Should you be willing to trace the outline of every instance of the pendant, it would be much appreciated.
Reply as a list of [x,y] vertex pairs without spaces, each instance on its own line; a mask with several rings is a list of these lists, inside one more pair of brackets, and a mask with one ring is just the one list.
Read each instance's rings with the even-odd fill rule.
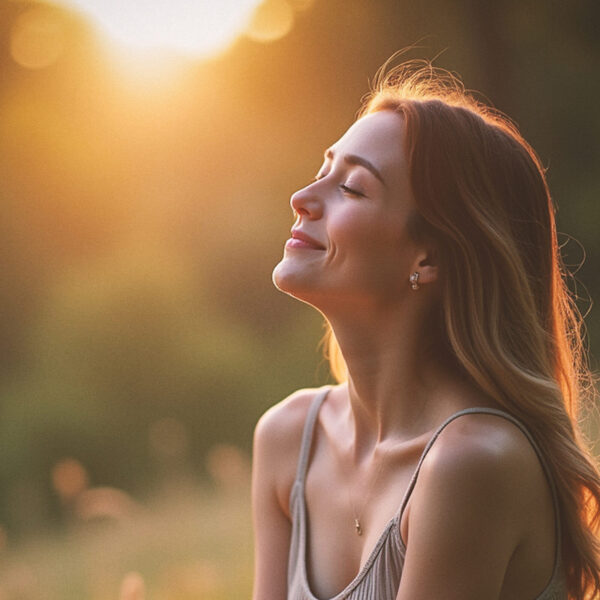
[[355,518],[354,521],[356,532],[358,536],[362,536],[362,529],[358,518]]

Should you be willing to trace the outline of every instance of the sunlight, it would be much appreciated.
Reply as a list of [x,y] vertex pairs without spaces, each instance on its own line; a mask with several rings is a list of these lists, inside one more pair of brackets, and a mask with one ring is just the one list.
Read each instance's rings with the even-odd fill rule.
[[157,48],[173,50],[177,52],[198,57],[204,57],[214,55],[226,49],[251,21],[255,9],[261,4],[261,0],[138,0],[134,3],[121,0],[55,0],[60,4],[82,12],[92,18],[103,30],[122,43],[139,48]]

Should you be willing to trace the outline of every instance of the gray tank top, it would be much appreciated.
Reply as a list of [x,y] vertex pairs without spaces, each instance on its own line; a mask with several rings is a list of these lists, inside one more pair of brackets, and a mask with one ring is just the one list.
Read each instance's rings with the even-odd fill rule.
[[[340,592],[329,600],[395,600],[400,583],[406,550],[400,534],[400,523],[402,515],[415,484],[422,462],[435,441],[446,426],[455,419],[465,414],[482,413],[496,415],[513,423],[525,434],[538,456],[550,484],[554,501],[556,541],[555,562],[552,576],[546,587],[536,600],[568,600],[563,573],[560,567],[560,527],[557,494],[547,464],[539,448],[526,428],[508,413],[490,408],[470,408],[453,414],[440,425],[424,449],[398,511],[387,524],[364,565],[354,579]],[[296,477],[290,496],[290,509],[292,517],[292,532],[288,568],[288,600],[319,600],[311,591],[308,583],[306,562],[307,546],[307,514],[304,491],[304,486],[315,424],[319,410],[330,388],[326,387],[315,398],[309,410],[304,428]]]

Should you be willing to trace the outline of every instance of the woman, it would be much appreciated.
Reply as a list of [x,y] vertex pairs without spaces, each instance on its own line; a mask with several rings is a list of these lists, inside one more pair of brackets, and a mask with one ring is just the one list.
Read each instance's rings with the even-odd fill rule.
[[280,290],[319,309],[330,326],[330,360],[340,385],[298,391],[262,416],[255,433],[253,496],[256,554],[254,600],[376,599],[381,600],[583,599],[600,597],[599,552],[600,476],[582,442],[576,419],[584,369],[578,318],[563,281],[552,206],[542,167],[533,151],[509,121],[467,95],[454,78],[431,67],[411,63],[382,76],[358,119],[327,152],[315,180],[292,196],[291,203],[296,219],[281,262],[275,267],[274,282]]

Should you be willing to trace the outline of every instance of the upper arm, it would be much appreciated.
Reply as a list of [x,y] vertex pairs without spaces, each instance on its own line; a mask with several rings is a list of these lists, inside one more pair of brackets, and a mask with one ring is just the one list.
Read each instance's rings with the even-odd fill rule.
[[265,413],[256,426],[254,438],[252,481],[252,508],[253,514],[255,567],[253,596],[255,600],[284,600],[287,595],[287,565],[291,534],[291,524],[288,508],[289,495],[294,477],[300,445],[303,426],[311,394],[301,390]]
[[519,506],[519,493],[522,481],[519,472],[519,452],[515,450],[511,436],[498,435],[486,437],[481,431],[476,435],[466,427],[462,427],[457,423],[448,426],[425,459],[410,502],[407,548],[403,573],[397,600],[429,600],[442,597],[448,600],[491,600],[499,598],[507,566],[518,544],[523,530],[522,511]]

